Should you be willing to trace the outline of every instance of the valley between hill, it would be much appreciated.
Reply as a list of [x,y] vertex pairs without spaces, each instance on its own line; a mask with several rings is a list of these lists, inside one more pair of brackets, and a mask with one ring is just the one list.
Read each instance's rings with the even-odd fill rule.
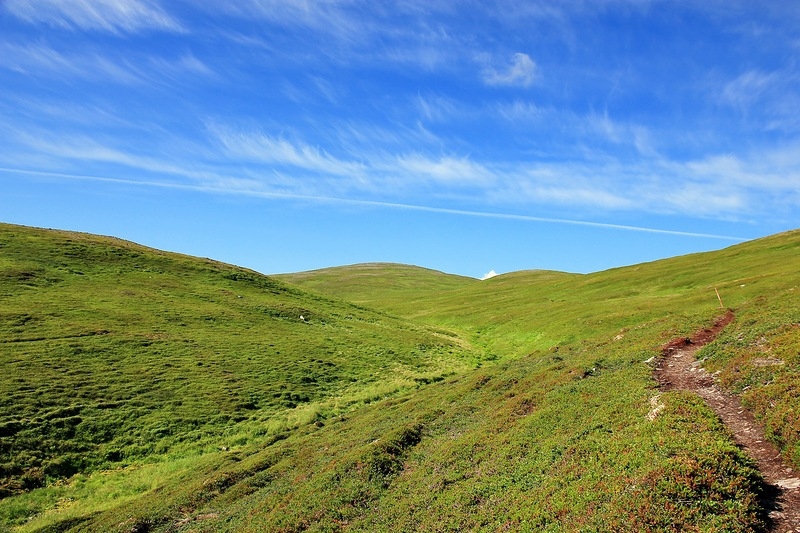
[[697,393],[659,389],[650,362],[667,342],[708,326],[719,313],[717,290],[736,318],[696,354],[718,385],[752,412],[790,469],[800,468],[800,277],[800,232],[790,232],[725,249],[585,275],[539,271],[519,272],[481,281],[403,265],[371,264],[272,277],[203,259],[174,255],[106,237],[0,225],[0,358],[5,371],[0,379],[0,530],[19,531],[678,531],[761,531],[771,528],[769,498],[757,462],[740,448],[717,415]]

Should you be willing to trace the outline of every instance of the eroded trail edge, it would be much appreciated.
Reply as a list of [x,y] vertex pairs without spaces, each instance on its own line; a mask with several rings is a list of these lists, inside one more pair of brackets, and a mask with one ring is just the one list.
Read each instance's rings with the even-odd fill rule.
[[735,316],[729,310],[726,315],[719,317],[711,328],[701,330],[691,337],[675,339],[663,347],[654,373],[662,391],[683,390],[694,392],[704,399],[733,434],[735,440],[757,463],[768,489],[766,505],[771,519],[770,530],[777,532],[800,532],[800,473],[795,471],[784,462],[777,448],[765,439],[763,427],[756,421],[750,412],[743,408],[738,397],[725,392],[716,384],[714,376],[705,371],[696,360],[695,354],[701,347],[715,339],[719,333]]

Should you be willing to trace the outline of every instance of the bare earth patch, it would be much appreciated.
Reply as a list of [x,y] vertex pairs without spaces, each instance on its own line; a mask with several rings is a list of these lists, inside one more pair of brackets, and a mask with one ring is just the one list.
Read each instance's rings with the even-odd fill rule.
[[[765,439],[763,427],[756,421],[750,412],[743,408],[738,397],[727,393],[717,386],[713,375],[706,372],[695,359],[695,354],[699,348],[713,340],[724,327],[733,320],[733,313],[729,310],[726,315],[718,318],[712,327],[699,331],[690,338],[681,338],[673,340],[664,347],[658,360],[655,375],[662,391],[685,390],[698,394],[714,410],[734,436],[736,442],[756,461],[768,488],[765,504],[770,512],[770,531],[782,533],[789,532],[800,532],[800,472],[795,471],[785,463],[776,447]],[[657,409],[657,398],[653,400],[653,412]]]

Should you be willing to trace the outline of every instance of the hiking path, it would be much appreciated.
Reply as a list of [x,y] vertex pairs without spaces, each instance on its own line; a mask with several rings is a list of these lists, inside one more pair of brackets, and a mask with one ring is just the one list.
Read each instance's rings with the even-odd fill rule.
[[766,484],[763,503],[769,512],[769,531],[779,533],[800,532],[800,474],[784,462],[778,449],[766,439],[763,427],[758,423],[750,412],[744,409],[738,396],[727,393],[717,385],[713,375],[705,371],[695,357],[695,353],[703,346],[715,339],[719,332],[734,319],[733,311],[728,311],[725,315],[718,318],[712,327],[700,330],[691,337],[675,339],[663,347],[655,369],[655,376],[659,383],[661,391],[684,390],[696,393],[714,410],[732,434],[736,442],[757,464]]

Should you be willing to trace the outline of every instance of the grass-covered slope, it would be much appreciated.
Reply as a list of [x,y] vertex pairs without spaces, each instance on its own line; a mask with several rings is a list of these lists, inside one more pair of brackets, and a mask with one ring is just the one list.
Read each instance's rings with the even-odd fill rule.
[[[326,271],[326,282],[313,285],[313,274],[294,280],[318,291],[312,294],[248,272],[254,279],[283,288],[281,293],[262,287],[245,293],[238,281],[209,273],[195,285],[174,288],[171,297],[186,306],[181,319],[187,323],[199,301],[193,295],[213,295],[222,286],[243,298],[215,301],[222,316],[248,317],[240,308],[248,300],[289,295],[297,300],[286,317],[269,317],[286,327],[281,353],[304,353],[312,337],[291,336],[292,328],[326,327],[329,340],[339,328],[351,335],[346,341],[397,352],[406,366],[378,370],[365,361],[361,380],[344,391],[377,386],[370,372],[379,372],[378,383],[392,379],[426,355],[438,354],[438,366],[413,369],[421,386],[348,411],[320,408],[291,426],[286,410],[269,415],[271,407],[256,404],[247,418],[220,427],[248,437],[227,445],[224,437],[207,437],[218,449],[150,464],[135,461],[120,470],[113,462],[97,465],[105,470],[0,501],[0,514],[11,524],[23,524],[28,515],[36,515],[19,530],[140,531],[754,531],[765,526],[758,474],[711,411],[697,398],[683,392],[658,393],[648,362],[666,341],[710,324],[721,311],[714,288],[737,316],[720,338],[699,352],[731,388],[745,391],[745,399],[770,423],[770,433],[799,468],[798,443],[800,311],[800,233],[793,232],[726,249],[589,275],[529,271],[480,282],[424,273],[419,293],[413,290],[414,269],[404,269],[407,279],[396,283],[377,266],[361,269],[356,283],[336,283],[351,267]],[[232,355],[238,319],[225,330],[211,330],[220,359]],[[345,285],[348,297],[390,313],[373,312],[318,295],[321,290],[338,296]],[[93,336],[75,338],[95,341],[122,334],[125,319],[115,325],[98,325]],[[151,344],[120,364],[162,356],[180,343],[156,351]],[[484,365],[472,371],[459,363],[469,356],[467,339]],[[347,330],[353,320],[340,317],[342,305],[358,324],[385,328],[373,339],[374,329]],[[262,366],[254,355],[235,375],[247,375]],[[155,254],[167,263],[198,265],[194,259]],[[204,267],[224,273],[243,271],[206,262]],[[310,312],[308,325],[289,317],[298,311]],[[288,394],[309,383],[284,380]],[[269,429],[276,416],[283,422],[281,434]],[[81,359],[72,359],[63,370],[81,369]],[[310,373],[297,356],[296,374]],[[42,302],[41,314],[59,314]],[[16,274],[16,286],[33,277]],[[369,350],[348,344],[356,355]],[[434,279],[448,280],[439,291]],[[47,358],[37,351],[28,361]],[[176,414],[159,412],[164,422]],[[336,389],[333,398],[349,397]],[[242,382],[243,390],[258,382]]]
[[259,274],[216,262],[161,252],[111,238],[0,225],[0,498],[26,491],[81,472],[112,468],[164,456],[241,445],[251,440],[280,437],[293,427],[464,369],[471,355],[452,336],[327,297],[311,294]]
[[[378,269],[372,269],[372,284],[367,271],[356,266],[317,272],[324,277],[325,283],[317,283],[312,272],[292,280],[300,286],[311,286],[330,295],[344,295],[352,301],[370,297],[371,306],[420,322],[435,324],[464,332],[477,344],[502,357],[513,357],[579,340],[605,329],[608,323],[618,324],[621,329],[650,320],[660,320],[670,315],[684,315],[696,323],[719,307],[716,291],[720,293],[725,307],[735,308],[780,295],[791,289],[800,279],[800,230],[730,247],[720,251],[695,254],[585,275],[535,270],[511,273],[439,291],[427,289],[418,294],[410,287],[391,286],[385,290],[391,279]],[[360,281],[358,287],[337,283],[336,276],[348,279],[350,269],[358,269]]]
[[476,284],[479,280],[415,266],[389,263],[366,263],[355,265],[336,267],[290,274],[279,274],[276,278],[327,294],[335,294],[342,299],[367,306],[391,307],[392,302],[404,308],[413,305],[412,302]]

